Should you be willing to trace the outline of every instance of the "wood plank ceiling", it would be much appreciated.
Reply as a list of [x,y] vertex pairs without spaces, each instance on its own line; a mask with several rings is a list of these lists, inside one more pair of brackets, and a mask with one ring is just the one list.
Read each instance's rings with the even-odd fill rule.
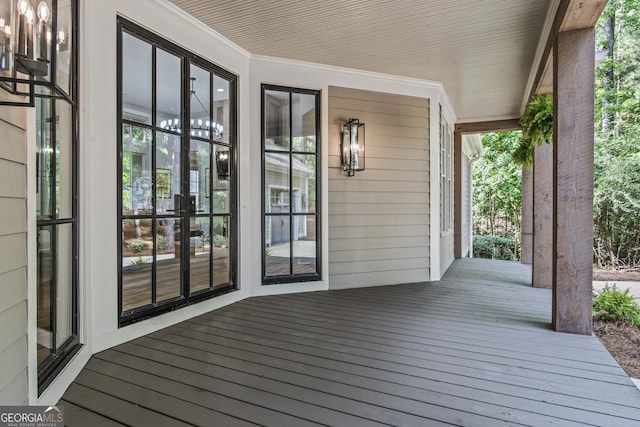
[[455,0],[169,0],[174,4],[251,53],[443,82],[460,122],[506,119],[519,117],[538,44],[551,0]]

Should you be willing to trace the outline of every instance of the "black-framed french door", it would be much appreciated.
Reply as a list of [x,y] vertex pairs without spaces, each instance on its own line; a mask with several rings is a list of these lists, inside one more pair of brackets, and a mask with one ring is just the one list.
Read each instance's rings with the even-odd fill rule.
[[118,144],[119,270],[119,316],[120,326],[236,289],[236,131],[236,76],[136,25],[120,18],[118,25],[119,140]]

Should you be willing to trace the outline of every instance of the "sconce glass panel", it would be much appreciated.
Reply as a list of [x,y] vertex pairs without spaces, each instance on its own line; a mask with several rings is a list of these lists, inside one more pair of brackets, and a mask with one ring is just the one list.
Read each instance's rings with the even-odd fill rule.
[[360,123],[358,119],[351,118],[343,127],[341,144],[342,164],[343,169],[349,177],[354,175],[356,171],[361,171],[365,170],[365,127],[364,123]]

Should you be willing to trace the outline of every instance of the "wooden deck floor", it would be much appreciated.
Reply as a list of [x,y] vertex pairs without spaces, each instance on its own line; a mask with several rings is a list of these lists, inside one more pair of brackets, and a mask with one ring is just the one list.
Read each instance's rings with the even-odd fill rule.
[[529,287],[530,270],[520,264],[463,259],[455,263],[441,282],[252,298],[96,354],[62,398],[68,426],[138,425],[143,426],[205,425],[210,426],[262,425],[279,426],[330,425],[339,426],[407,425],[420,426],[453,425],[479,426],[524,425],[627,426],[640,425],[640,393],[595,337],[560,334],[549,330],[551,291]]

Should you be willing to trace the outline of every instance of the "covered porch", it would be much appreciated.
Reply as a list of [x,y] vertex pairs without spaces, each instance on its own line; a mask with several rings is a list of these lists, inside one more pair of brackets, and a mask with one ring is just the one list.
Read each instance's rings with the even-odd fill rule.
[[250,298],[150,334],[94,355],[61,399],[68,426],[135,425],[352,425],[557,425],[634,425],[640,421],[640,392],[594,336],[557,333],[551,329],[551,290],[531,287],[531,267],[517,263],[460,258],[439,281],[389,286]]

